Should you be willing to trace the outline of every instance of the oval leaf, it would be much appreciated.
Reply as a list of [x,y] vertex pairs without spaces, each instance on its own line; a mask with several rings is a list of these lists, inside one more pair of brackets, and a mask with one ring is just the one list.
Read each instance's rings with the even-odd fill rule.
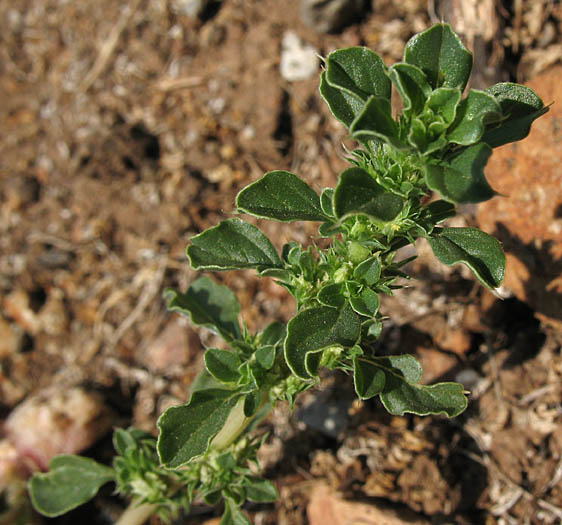
[[248,478],[244,484],[246,491],[246,496],[250,501],[258,503],[275,502],[279,497],[276,487],[271,481],[257,478]]
[[207,277],[202,277],[193,282],[184,294],[178,292],[172,289],[168,289],[163,293],[168,300],[168,309],[188,316],[194,324],[207,327],[214,330],[227,340],[240,339],[241,335],[238,319],[240,306],[235,294],[226,286],[217,284]]
[[36,510],[45,516],[52,517],[61,515],[85,503],[94,497],[102,485],[115,479],[115,474],[112,468],[102,465],[91,459],[72,455],[59,455],[52,459],[49,465],[49,472],[36,474],[30,479],[29,488],[32,503]]
[[431,237],[429,237],[429,242],[436,257],[443,263],[447,265],[453,265],[459,263],[464,263],[470,268],[482,284],[491,289],[499,287],[504,279],[506,259],[501,245],[497,239],[477,229],[471,228],[444,228],[435,230]]
[[432,88],[445,87],[458,88],[462,91],[466,85],[472,68],[472,55],[464,46],[449,24],[440,23],[433,26],[427,30],[412,37],[405,47],[404,62],[417,66],[425,73]]
[[350,131],[353,137],[364,140],[371,139],[378,139],[393,145],[398,148],[403,147],[398,138],[398,126],[396,122],[392,117],[390,100],[386,98],[371,96],[355,119],[351,124]]
[[330,86],[326,80],[326,72],[322,73],[319,89],[321,95],[328,105],[334,117],[342,122],[348,128],[355,118],[361,111],[364,105],[362,100],[345,92]]
[[205,365],[210,374],[218,380],[222,382],[237,382],[240,378],[239,368],[241,364],[241,361],[239,357],[231,351],[213,348],[207,350],[204,355]]
[[157,444],[158,453],[161,461],[166,467],[176,468],[188,463],[191,459],[204,453],[207,449],[210,442],[223,427],[232,409],[239,399],[239,395],[232,391],[219,389],[205,389],[194,392],[188,404],[172,407],[166,410],[160,417],[158,421],[158,427],[160,431]]
[[321,307],[304,310],[298,313],[288,324],[288,330],[285,342],[285,357],[288,365],[296,376],[308,380],[311,376],[307,370],[306,361],[307,354],[320,351],[330,346],[337,345],[349,347],[354,345],[360,334],[360,319],[347,303],[341,310],[329,307]]
[[478,143],[464,150],[449,162],[449,165],[433,165],[429,164],[425,167],[426,181],[429,188],[437,191],[446,199],[454,203],[474,203],[486,201],[497,194],[489,185],[485,177],[484,170],[488,160],[492,153],[492,149],[486,143]]
[[358,98],[365,101],[372,95],[389,99],[391,94],[391,83],[386,73],[386,69],[381,57],[366,47],[352,47],[337,50],[329,54],[326,61],[326,79],[329,85]]
[[485,92],[471,89],[467,97],[458,104],[455,121],[448,130],[447,135],[448,141],[463,145],[469,145],[478,142],[482,137],[485,130],[485,126],[488,122],[497,121],[501,115],[501,110],[500,106],[493,96]]
[[354,360],[354,383],[356,392],[360,399],[369,399],[381,393],[384,388],[386,377],[385,373],[379,368],[364,360],[357,356]]
[[523,139],[529,134],[532,122],[537,118],[547,112],[549,108],[544,106],[543,102],[537,94],[531,89],[521,85],[512,83],[499,83],[485,90],[492,95],[499,102],[502,113],[502,121],[493,126],[489,126],[484,135],[482,140],[494,148],[505,144]]
[[431,88],[427,80],[425,73],[419,68],[411,64],[403,63],[397,63],[389,68],[389,75],[397,90],[403,102],[403,113],[407,116],[419,114],[423,110],[425,103],[431,92]]
[[385,222],[393,220],[402,209],[404,202],[402,198],[394,194],[388,192],[381,186],[363,169],[355,167],[346,170],[341,174],[334,196],[334,205],[336,216],[341,219],[354,214],[363,214]]
[[289,172],[283,171],[273,171],[266,174],[260,179],[244,188],[238,195],[236,199],[236,205],[240,211],[259,217],[273,219],[284,222],[288,222],[300,220],[315,221],[324,221],[329,218],[324,213],[321,206],[319,197],[313,189],[297,176]]
[[281,261],[269,239],[256,227],[237,218],[225,220],[216,226],[205,231],[191,239],[192,244],[187,249],[187,255],[193,268],[197,270],[201,269],[224,270],[253,268],[282,267]]
[[[467,403],[463,385],[456,383],[440,383],[428,386],[418,384],[421,377],[421,367],[418,361],[411,355],[398,355],[400,356],[375,357],[368,361],[369,365],[373,368],[377,368],[383,372],[385,376],[384,386],[380,395],[381,400],[386,409],[393,415],[402,415],[406,413],[412,413],[418,415],[441,414],[450,417],[455,417],[466,409]],[[374,371],[369,368],[369,374],[374,375]]]

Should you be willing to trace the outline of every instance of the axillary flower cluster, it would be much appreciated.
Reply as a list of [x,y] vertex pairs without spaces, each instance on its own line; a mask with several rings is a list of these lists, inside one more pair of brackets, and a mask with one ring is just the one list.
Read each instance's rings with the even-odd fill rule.
[[[384,326],[378,297],[400,287],[408,259],[399,259],[399,249],[425,237],[437,258],[446,265],[464,263],[484,286],[493,289],[501,285],[505,269],[505,257],[499,241],[478,229],[445,227],[441,223],[456,214],[456,204],[482,202],[495,196],[483,171],[494,148],[526,137],[534,120],[549,110],[532,90],[518,84],[499,83],[483,91],[471,89],[463,97],[472,66],[472,56],[448,24],[438,24],[412,38],[406,46],[403,61],[387,68],[379,56],[367,48],[355,47],[333,51],[326,59],[319,90],[334,116],[345,125],[360,147],[349,153],[350,166],[341,173],[335,187],[317,192],[294,173],[273,170],[243,189],[235,199],[238,212],[282,222],[309,221],[319,223],[317,236],[326,239],[322,247],[288,242],[279,253],[263,231],[239,218],[230,218],[192,238],[186,252],[193,269],[218,271],[251,269],[283,286],[296,300],[295,316],[286,323],[273,322],[260,332],[252,335],[240,321],[240,306],[233,292],[205,276],[195,280],[186,292],[166,291],[169,309],[188,316],[194,324],[210,328],[224,339],[228,348],[208,348],[204,353],[205,369],[195,383],[188,403],[168,409],[158,420],[158,440],[136,430],[117,430],[114,439],[117,455],[111,468],[77,456],[55,457],[48,473],[35,475],[30,482],[31,497],[36,509],[48,516],[59,515],[89,500],[105,482],[115,481],[118,491],[133,501],[120,523],[141,523],[152,512],[168,519],[197,500],[212,504],[225,502],[221,525],[251,523],[241,509],[245,501],[272,502],[277,496],[273,483],[260,478],[256,454],[263,439],[256,426],[274,404],[285,400],[293,406],[297,395],[321,382],[320,369],[326,368],[352,374],[357,397],[364,400],[378,396],[390,414],[439,414],[453,418],[468,406],[463,386],[457,383],[421,384],[422,367],[412,355],[376,355],[375,344]],[[401,97],[402,111],[395,119],[390,106],[392,85]]]

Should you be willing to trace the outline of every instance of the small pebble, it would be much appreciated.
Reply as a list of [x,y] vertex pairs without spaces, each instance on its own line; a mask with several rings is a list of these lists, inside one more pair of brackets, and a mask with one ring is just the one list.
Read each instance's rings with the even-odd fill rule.
[[282,43],[280,70],[282,77],[287,81],[292,82],[305,80],[315,76],[318,70],[320,61],[317,50],[313,47],[303,42],[296,33],[290,31],[285,33]]

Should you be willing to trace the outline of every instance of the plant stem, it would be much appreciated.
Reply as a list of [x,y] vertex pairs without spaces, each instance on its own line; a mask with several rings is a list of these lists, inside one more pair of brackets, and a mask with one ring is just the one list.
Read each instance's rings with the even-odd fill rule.
[[157,505],[145,504],[138,505],[133,500],[118,520],[115,525],[141,525],[149,518],[153,515],[157,508]]

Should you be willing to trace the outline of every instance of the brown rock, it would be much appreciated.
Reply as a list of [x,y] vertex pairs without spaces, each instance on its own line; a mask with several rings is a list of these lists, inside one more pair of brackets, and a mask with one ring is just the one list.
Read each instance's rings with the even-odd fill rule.
[[[560,142],[562,138],[562,104],[556,103],[550,107],[550,111],[533,123],[531,134],[523,141],[501,147],[495,151],[486,169],[486,175],[492,187],[505,197],[497,197],[481,205],[478,211],[478,221],[481,228],[497,236],[502,242],[507,255],[507,267],[505,285],[520,299],[529,303],[542,318],[562,327],[562,164],[560,160]],[[562,100],[562,66],[556,66],[527,84],[547,103]]]
[[380,508],[372,505],[343,500],[338,494],[325,485],[319,485],[312,490],[307,510],[307,514],[310,525],[346,525],[351,524],[378,525],[426,525],[428,522],[410,512],[406,513],[400,513],[393,510]]
[[190,358],[188,334],[188,329],[183,319],[175,318],[168,323],[164,329],[149,346],[145,355],[145,360],[148,367],[153,371],[159,373],[165,372],[174,366],[186,365]]
[[0,359],[6,358],[13,354],[15,354],[20,348],[23,336],[23,331],[0,317]]
[[91,446],[100,437],[108,431],[111,425],[110,411],[105,407],[100,396],[77,387],[66,389],[60,388],[50,389],[26,400],[13,410],[6,421],[4,429],[7,437],[17,450],[20,457],[25,459],[31,469],[46,469],[50,460],[57,454],[76,454]]

